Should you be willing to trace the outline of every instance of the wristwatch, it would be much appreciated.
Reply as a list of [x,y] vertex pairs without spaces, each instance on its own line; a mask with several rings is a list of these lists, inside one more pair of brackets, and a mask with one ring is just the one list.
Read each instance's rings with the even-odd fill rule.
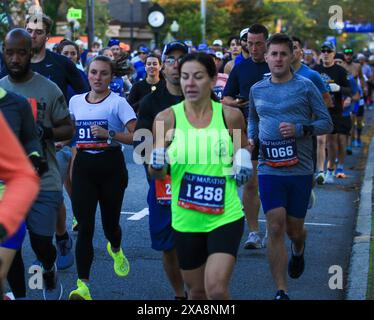
[[117,133],[113,130],[109,130],[108,135],[107,143],[110,144],[112,143],[112,141],[114,138],[116,134]]

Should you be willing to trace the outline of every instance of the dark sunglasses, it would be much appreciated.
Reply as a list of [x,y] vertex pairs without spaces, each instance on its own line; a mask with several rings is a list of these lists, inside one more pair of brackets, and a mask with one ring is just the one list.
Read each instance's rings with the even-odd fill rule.
[[331,53],[334,51],[329,49],[324,49],[320,51],[322,52],[320,53]]

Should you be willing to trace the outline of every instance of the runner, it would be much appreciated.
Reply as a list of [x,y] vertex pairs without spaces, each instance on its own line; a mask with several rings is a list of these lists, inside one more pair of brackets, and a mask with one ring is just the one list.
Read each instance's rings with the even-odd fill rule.
[[[24,151],[8,126],[2,114],[0,112],[0,130],[2,134],[2,139],[0,139],[0,179],[5,185],[0,186],[0,283],[0,300],[2,300],[2,284],[6,277],[15,254],[15,251],[21,247],[25,233],[24,220],[28,211],[36,197],[39,190],[39,179],[27,159]],[[5,91],[0,88],[0,100],[2,104],[7,95]]]
[[[266,40],[268,36],[268,31],[265,26],[259,24],[255,24],[248,28],[247,37],[248,50],[251,56],[247,59],[240,63],[236,64],[229,76],[229,78],[223,93],[224,98],[222,104],[238,108],[243,112],[245,119],[248,119],[248,100],[250,88],[257,82],[263,79],[268,72],[269,74],[269,69],[264,57],[266,49]],[[249,234],[244,246],[245,249],[259,249],[266,245],[266,235],[262,242],[259,233],[259,228],[258,219],[260,207],[260,201],[258,193],[257,165],[258,161],[258,146],[252,151],[251,158],[254,172],[249,182],[244,187],[242,200],[249,230]]]
[[161,61],[159,57],[153,54],[147,56],[145,63],[145,67],[147,75],[145,79],[138,82],[133,85],[127,100],[137,114],[139,107],[139,103],[142,98],[149,93],[159,90],[165,85],[165,80],[162,78],[160,78],[161,66]]
[[272,276],[277,287],[276,300],[288,300],[286,275],[287,261],[287,252],[285,243],[286,232],[292,242],[291,248],[292,252],[288,267],[288,272],[291,278],[299,278],[304,270],[304,256],[306,233],[304,222],[312,187],[313,175],[313,156],[312,135],[326,134],[332,130],[331,119],[322,98],[315,85],[309,80],[291,72],[291,62],[293,54],[293,41],[285,34],[275,34],[267,41],[267,51],[265,57],[271,72],[271,77],[256,84],[251,88],[250,97],[249,135],[252,147],[258,141],[260,145],[260,155],[258,167],[260,198],[267,221],[268,237],[268,257]]
[[[128,181],[128,175],[120,143],[131,144],[136,121],[135,113],[125,99],[110,91],[109,85],[114,74],[114,66],[112,60],[104,56],[97,56],[87,65],[89,83],[92,89],[87,93],[75,96],[71,100],[69,106],[70,111],[75,120],[76,128],[76,146],[78,151],[73,166],[72,191],[72,204],[79,226],[76,247],[76,258],[78,275],[77,288],[70,293],[69,300],[92,300],[89,288],[90,271],[93,260],[94,250],[92,241],[94,235],[96,206],[100,204],[102,222],[105,236],[108,240],[107,251],[114,261],[114,270],[118,277],[126,277],[130,269],[128,260],[123,253],[121,246],[122,232],[119,223],[123,198]],[[126,127],[129,133],[123,133]]]
[[[42,156],[42,150],[37,133],[35,122],[31,108],[27,100],[13,93],[7,92],[0,87],[0,109],[11,128],[23,147],[34,167],[40,176],[48,170],[47,162]],[[26,226],[23,222],[14,237],[9,238],[5,244],[0,245],[0,259],[3,260],[3,273],[5,278],[14,259],[15,255],[20,256],[16,259],[20,259],[22,246],[26,233]],[[26,288],[18,285],[20,283],[21,285],[25,283],[24,277],[24,273],[19,272],[13,276],[9,277],[9,284],[13,294],[16,299],[21,299],[26,297]],[[22,281],[12,282],[16,277],[24,279]],[[0,189],[5,187],[0,181]]]
[[224,73],[229,74],[232,70],[234,66],[236,57],[240,55],[242,50],[240,43],[240,38],[236,36],[231,36],[228,42],[229,50],[229,51],[231,55],[231,60],[226,63],[224,67]]
[[[0,80],[0,85],[7,90],[16,92],[28,99],[36,115],[39,134],[43,149],[43,154],[47,160],[49,169],[43,176],[41,180],[41,190],[28,215],[27,222],[27,227],[29,231],[31,245],[38,259],[42,263],[44,283],[43,298],[47,300],[60,299],[63,291],[62,286],[58,279],[55,263],[56,259],[56,249],[52,242],[56,229],[58,211],[62,201],[62,185],[55,153],[54,142],[71,139],[74,130],[65,101],[63,94],[56,84],[31,70],[32,43],[31,36],[23,29],[13,29],[7,34],[4,44],[4,61],[9,75]],[[22,257],[16,258],[12,266],[20,272],[24,272]],[[21,279],[17,277],[16,281]]]
[[[170,157],[170,168],[172,199],[172,226],[175,231],[176,246],[183,278],[190,290],[190,299],[230,299],[229,282],[235,263],[237,252],[243,231],[244,219],[240,199],[237,193],[237,188],[248,180],[250,173],[250,152],[244,147],[248,146],[245,122],[240,111],[224,106],[212,99],[213,94],[212,90],[215,84],[217,72],[213,59],[205,53],[192,53],[183,58],[180,65],[181,79],[181,87],[186,99],[158,114],[155,120],[153,130],[156,138],[149,168],[150,176],[161,180],[169,170],[164,160]],[[232,173],[232,160],[235,166],[234,179],[226,176]],[[160,123],[166,135],[158,133]],[[234,132],[238,133],[234,146],[233,139]],[[175,132],[169,137],[170,130]]]
[[[147,174],[149,185],[147,200],[149,208],[149,227],[152,245],[152,249],[162,252],[162,257],[164,270],[175,293],[175,299],[180,300],[186,299],[184,285],[178,262],[175,246],[174,234],[171,225],[170,193],[162,193],[170,182],[166,180],[163,184],[150,180]],[[163,51],[162,60],[162,70],[166,83],[164,87],[149,94],[142,99],[140,103],[138,121],[136,127],[136,133],[134,139],[135,152],[139,154],[137,146],[140,141],[141,132],[144,130],[148,133],[152,132],[152,126],[156,115],[160,112],[184,99],[180,85],[179,63],[181,58],[188,53],[188,47],[183,42],[173,41],[166,45]],[[150,139],[145,139],[146,149],[152,149],[153,141],[153,137],[151,134]],[[156,183],[158,186],[156,192]]]
[[[344,174],[344,167],[341,165],[337,167],[335,173],[335,161],[339,152],[339,148],[345,155],[347,143],[346,136],[349,133],[351,125],[349,118],[343,118],[342,113],[343,113],[342,96],[351,96],[351,90],[345,69],[334,63],[334,58],[336,51],[335,46],[331,41],[326,41],[321,45],[322,60],[323,64],[315,66],[315,70],[319,72],[326,83],[330,86],[331,96],[333,101],[334,107],[328,109],[334,125],[334,129],[332,133],[328,134],[326,138],[323,135],[317,138],[318,148],[319,150],[323,151],[323,146],[327,144],[328,155],[327,170],[325,176],[323,171],[320,171],[317,176],[317,183],[334,183],[334,174]],[[319,178],[323,176],[323,180]]]

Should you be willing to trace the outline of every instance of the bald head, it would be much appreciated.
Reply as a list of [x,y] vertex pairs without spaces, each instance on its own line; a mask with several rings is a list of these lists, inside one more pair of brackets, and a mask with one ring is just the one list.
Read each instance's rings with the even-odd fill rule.
[[32,47],[32,39],[30,35],[25,29],[20,28],[16,28],[14,29],[13,29],[7,33],[4,44],[6,45],[9,41],[17,41],[22,40],[26,50],[30,50]]

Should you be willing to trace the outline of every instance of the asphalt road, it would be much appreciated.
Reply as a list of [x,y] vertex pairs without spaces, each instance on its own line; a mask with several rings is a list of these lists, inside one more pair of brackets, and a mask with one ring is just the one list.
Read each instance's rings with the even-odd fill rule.
[[[96,217],[96,228],[94,242],[95,256],[91,272],[91,294],[94,299],[133,300],[169,300],[174,298],[174,294],[169,285],[162,267],[161,254],[151,249],[148,228],[148,221],[146,197],[148,188],[143,167],[135,164],[132,158],[132,147],[126,147],[124,151],[129,173],[129,186],[126,191],[122,207],[121,224],[123,232],[123,249],[130,262],[130,274],[125,278],[117,278],[114,273],[112,260],[106,252],[106,240],[103,234],[99,211]],[[363,169],[361,161],[361,150],[356,148],[352,156],[347,157],[346,172],[348,178],[337,181],[332,185],[317,186],[315,190],[317,197],[316,206],[308,212],[306,219],[308,234],[308,238],[305,252],[306,266],[304,274],[297,280],[289,279],[289,292],[291,299],[334,300],[344,299],[344,289],[330,289],[329,281],[333,274],[329,274],[329,267],[334,266],[341,266],[345,284],[351,250],[354,223],[358,204],[359,184]],[[266,249],[252,250],[242,249],[248,233],[246,228],[238,254],[238,258],[231,283],[231,292],[234,299],[244,300],[261,299],[273,299],[276,290],[273,284],[266,256]],[[74,289],[77,278],[75,266],[59,273],[64,287],[63,299],[67,299],[69,292]],[[25,243],[24,253],[26,272],[35,258],[27,239]],[[32,299],[43,299],[41,290],[29,290],[27,295]],[[68,210],[68,225],[70,229],[72,217],[70,202],[65,200]],[[265,231],[264,214],[260,214],[260,227],[263,236]],[[31,275],[27,274],[25,279],[29,279]]]

